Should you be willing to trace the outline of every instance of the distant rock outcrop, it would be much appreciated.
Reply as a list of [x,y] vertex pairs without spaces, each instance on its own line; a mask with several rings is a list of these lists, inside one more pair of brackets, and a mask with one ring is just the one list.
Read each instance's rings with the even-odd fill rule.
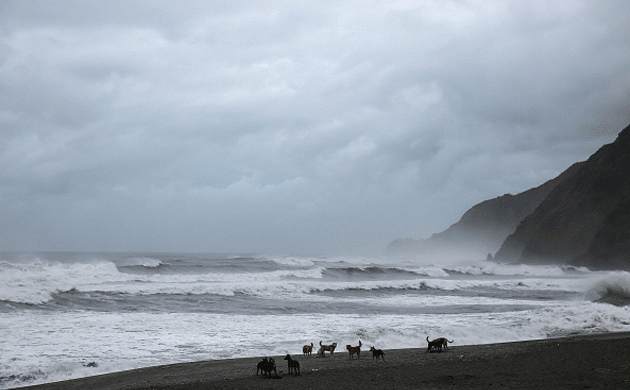
[[557,177],[537,187],[515,195],[508,194],[479,203],[464,213],[460,220],[441,233],[433,234],[429,239],[415,239],[409,238],[393,240],[386,249],[386,255],[398,255],[454,257],[461,257],[477,259],[492,258],[491,254],[497,251],[503,242],[516,228],[520,222],[534,210],[557,185],[571,176],[577,171],[582,163],[576,163]]
[[568,264],[586,266],[593,268],[630,268],[630,126],[620,132],[615,142],[602,147],[580,166],[575,174],[557,185],[532,213],[520,223],[515,232],[507,238],[495,256],[495,260],[534,264]]

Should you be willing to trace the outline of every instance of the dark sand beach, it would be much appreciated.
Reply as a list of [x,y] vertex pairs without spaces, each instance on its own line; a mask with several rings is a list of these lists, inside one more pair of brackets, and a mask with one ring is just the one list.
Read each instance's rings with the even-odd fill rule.
[[440,389],[486,389],[490,388],[527,389],[615,389],[630,388],[630,333],[610,333],[522,342],[466,346],[452,345],[447,351],[426,353],[426,342],[418,342],[417,348],[390,350],[385,349],[386,361],[373,360],[368,345],[364,346],[360,359],[349,360],[347,351],[342,347],[337,350],[332,358],[303,358],[298,345],[292,357],[301,363],[301,376],[288,375],[287,362],[277,355],[278,379],[269,379],[256,375],[256,365],[260,358],[237,359],[195,362],[145,368],[29,387],[35,389],[83,390],[88,389],[118,390],[159,389],[179,390],[188,389]]

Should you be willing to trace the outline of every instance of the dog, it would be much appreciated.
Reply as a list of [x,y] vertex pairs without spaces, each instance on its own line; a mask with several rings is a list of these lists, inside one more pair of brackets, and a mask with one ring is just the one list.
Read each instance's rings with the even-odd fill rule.
[[310,357],[312,353],[313,347],[313,343],[311,343],[309,347],[309,345],[304,345],[303,348],[303,353],[304,357]]
[[264,369],[266,366],[268,362],[268,360],[266,357],[261,360],[261,361],[257,363],[257,368],[256,375],[260,374],[258,373],[260,372],[264,374]]
[[426,339],[428,343],[428,345],[427,352],[431,352],[434,349],[438,351],[438,352],[442,352],[443,348],[448,350],[448,342],[452,343],[454,341],[450,341],[443,337],[437,338],[431,341],[429,341],[428,335]]
[[260,374],[259,373],[259,372],[263,374],[263,375],[265,374],[265,370],[267,366],[268,362],[268,358],[264,357],[261,361],[257,363],[257,368],[256,375]]
[[426,339],[428,343],[428,347],[426,352],[432,352],[433,348],[434,349],[441,352],[442,350],[442,346],[443,344],[441,340],[437,340],[429,341],[428,335]]
[[356,354],[358,359],[360,359],[360,354],[361,350],[360,349],[362,345],[360,340],[359,342],[359,345],[356,347],[352,347],[351,345],[347,345],[346,348],[348,350],[349,354],[349,359],[353,360],[353,355],[355,355]]
[[320,341],[320,349],[318,352],[318,356],[326,357],[325,356],[325,352],[328,351],[330,352],[331,358],[337,346],[337,344],[336,342],[329,345],[324,345],[323,346],[322,341]]
[[298,361],[291,358],[290,354],[287,354],[284,360],[287,360],[288,364],[289,374],[294,373],[294,374],[299,376],[300,374],[300,366]]
[[378,361],[380,357],[381,358],[384,360],[385,360],[384,355],[385,357],[385,353],[380,349],[375,349],[375,347],[373,345],[370,349],[371,353],[372,351],[373,359],[376,358]]
[[448,348],[448,343],[452,343],[455,341],[453,340],[451,341],[444,337],[440,337],[433,340],[434,342],[437,341],[441,341],[443,350],[447,350]]
[[271,378],[271,373],[273,372],[277,377],[277,372],[275,362],[276,361],[272,358],[263,358],[262,361],[257,364],[257,370],[256,374],[257,376],[259,372],[264,376],[268,376],[266,377]]

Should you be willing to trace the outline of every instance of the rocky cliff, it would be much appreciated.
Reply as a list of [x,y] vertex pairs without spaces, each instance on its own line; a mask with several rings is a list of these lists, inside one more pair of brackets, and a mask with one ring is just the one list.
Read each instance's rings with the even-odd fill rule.
[[629,231],[630,203],[630,126],[620,132],[615,142],[602,147],[580,166],[575,174],[557,185],[532,213],[519,224],[514,233],[508,236],[495,256],[495,260],[534,264],[544,264],[548,263],[581,265],[596,268],[630,268],[630,235]]
[[578,170],[582,163],[576,163],[557,177],[537,187],[515,195],[508,194],[479,203],[464,213],[460,220],[442,232],[434,234],[427,239],[398,239],[389,244],[386,250],[386,254],[391,255],[433,256],[481,259],[498,250],[503,242],[516,228],[523,219],[533,212],[557,185],[569,178]]
[[603,269],[628,269],[630,264],[630,199],[626,199],[615,207],[603,220],[596,233],[585,254],[577,257],[570,262],[575,265]]

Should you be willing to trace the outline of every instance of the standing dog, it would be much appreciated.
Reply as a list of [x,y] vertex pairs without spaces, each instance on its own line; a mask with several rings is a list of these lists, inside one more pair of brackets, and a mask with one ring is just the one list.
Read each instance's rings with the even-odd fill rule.
[[331,344],[332,345],[324,345],[323,346],[322,341],[320,341],[320,348],[318,352],[318,356],[325,357],[325,351],[330,351],[331,358],[336,348],[337,344],[336,342]]
[[359,360],[360,358],[360,354],[361,350],[360,349],[362,345],[360,340],[359,342],[359,345],[356,347],[352,347],[351,345],[347,345],[346,348],[348,350],[349,354],[349,359],[353,359],[353,355],[356,354]]
[[441,352],[442,350],[443,343],[441,339],[436,339],[432,341],[429,341],[428,335],[426,339],[428,343],[428,347],[426,352],[430,352],[434,349],[435,349]]
[[296,375],[300,375],[300,366],[298,361],[291,358],[290,354],[287,354],[285,358],[283,359],[288,361],[288,366],[289,374],[293,373],[292,372]]
[[375,348],[373,345],[370,349],[371,353],[372,351],[373,359],[376,358],[378,361],[380,357],[381,358],[384,360],[385,353],[380,349],[375,349]]
[[310,356],[312,353],[313,347],[313,343],[311,343],[309,347],[309,345],[304,345],[303,348],[303,353],[304,357],[310,357]]
[[276,361],[272,358],[263,358],[262,361],[257,364],[257,370],[256,374],[257,376],[259,371],[260,371],[262,375],[271,378],[271,373],[273,372],[277,377],[277,372],[275,362]]
[[264,375],[266,371],[265,370],[267,366],[268,362],[268,358],[264,357],[261,361],[257,363],[257,368],[256,375],[260,374],[259,373],[259,372]]
[[433,348],[441,352],[444,348],[444,350],[448,349],[448,343],[452,343],[455,341],[451,340],[448,340],[448,339],[444,337],[440,337],[435,339],[431,341],[430,342],[427,335],[428,348],[426,352],[430,352]]
[[440,337],[433,340],[435,342],[441,342],[442,346],[444,350],[448,349],[448,343],[452,343],[455,341],[453,340],[448,340],[448,339],[444,337]]

